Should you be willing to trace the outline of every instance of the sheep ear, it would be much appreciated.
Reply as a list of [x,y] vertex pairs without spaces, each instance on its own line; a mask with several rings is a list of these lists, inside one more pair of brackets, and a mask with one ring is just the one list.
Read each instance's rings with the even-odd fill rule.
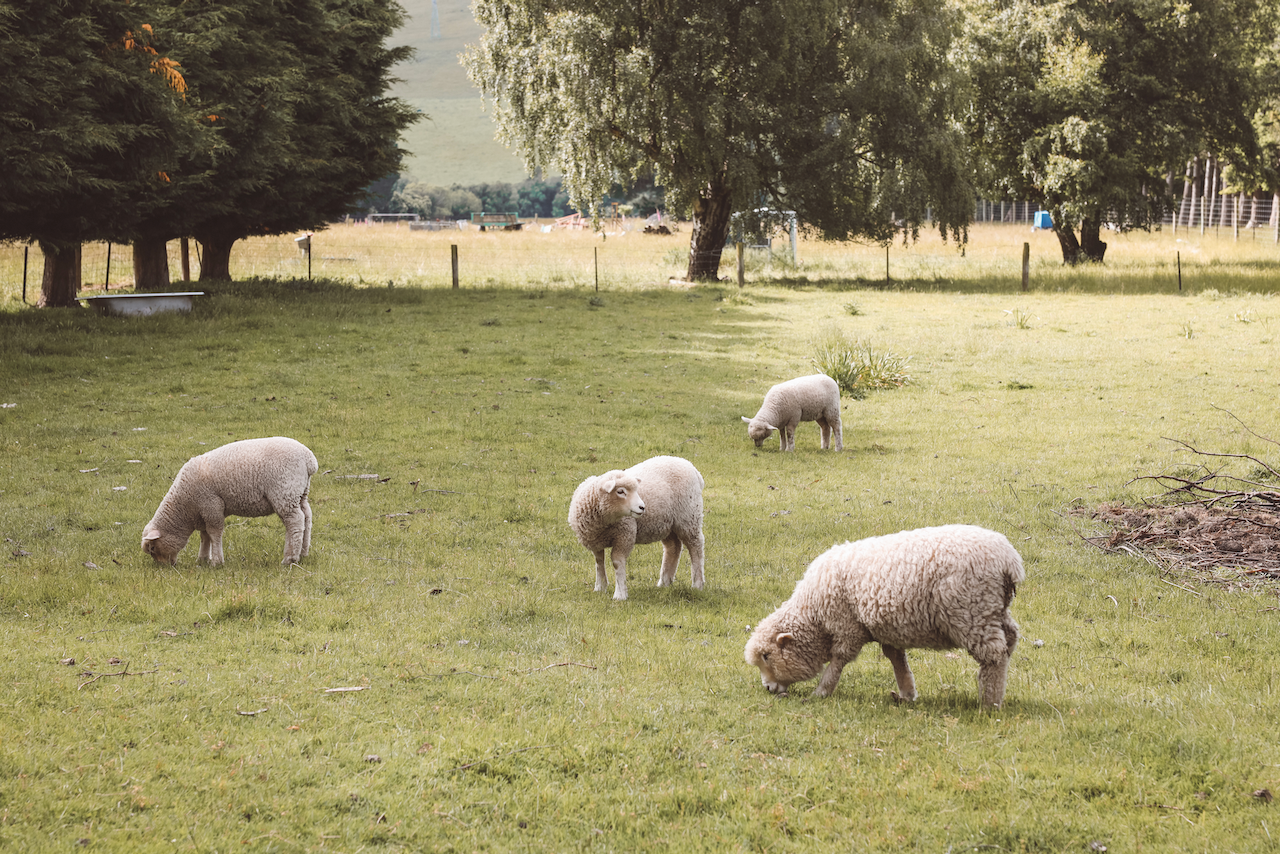
[[788,643],[794,642],[794,637],[793,633],[787,632],[777,634],[775,642],[780,649],[785,649]]
[[745,416],[742,416],[741,418],[743,422],[750,424],[752,419],[749,418]]
[[771,431],[775,431],[780,429],[770,424],[766,423],[766,427]]
[[600,481],[599,488],[601,492],[607,494],[612,492],[616,483],[616,479],[611,478]]

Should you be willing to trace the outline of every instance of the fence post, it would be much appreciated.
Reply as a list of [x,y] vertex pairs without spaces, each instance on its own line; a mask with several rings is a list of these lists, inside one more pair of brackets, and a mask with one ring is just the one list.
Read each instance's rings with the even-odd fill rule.
[[886,262],[885,266],[886,272],[886,284],[890,284],[890,255],[889,257],[890,249],[890,245],[886,243]]
[[22,298],[24,305],[27,301],[27,287],[28,265],[28,261],[30,244],[28,243],[24,248],[23,276],[22,293]]
[[737,276],[739,288],[744,287],[745,281],[744,248],[744,243],[739,240],[736,244]]
[[111,262],[111,251],[112,245],[110,241],[107,242],[106,271],[104,278],[104,294],[109,290],[109,278]]
[[451,258],[452,280],[452,288],[456,289],[459,288],[459,272],[458,249],[457,244],[451,244]]
[[1180,250],[1176,253],[1177,263],[1177,267],[1178,289],[1181,293],[1182,289],[1182,278],[1180,260]]
[[599,293],[599,277],[598,254],[598,247],[594,247],[593,251],[594,257],[594,267],[595,287],[595,291]]
[[184,282],[190,282],[190,255],[189,238],[184,236],[180,240],[180,251],[182,275]]
[[1027,293],[1029,282],[1029,266],[1030,246],[1029,242],[1024,242],[1022,254],[1022,291]]

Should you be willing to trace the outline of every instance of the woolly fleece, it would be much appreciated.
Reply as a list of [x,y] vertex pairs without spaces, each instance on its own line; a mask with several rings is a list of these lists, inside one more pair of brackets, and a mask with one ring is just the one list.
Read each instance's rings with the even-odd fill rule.
[[659,587],[673,584],[682,546],[688,549],[692,567],[692,586],[700,590],[704,585],[704,543],[702,524],[704,479],[691,463],[679,457],[657,456],[625,470],[616,470],[588,478],[576,489],[570,503],[568,522],[581,544],[596,556],[596,591],[606,591],[608,580],[605,565],[605,550],[610,549],[615,578],[614,600],[627,599],[626,559],[635,545],[663,542],[663,558],[658,583]]
[[816,421],[821,430],[821,449],[830,449],[834,434],[834,447],[837,452],[843,449],[839,385],[823,373],[789,380],[775,385],[766,393],[761,407],[753,418],[741,417],[748,426],[748,435],[759,449],[774,430],[779,430],[781,451],[795,451],[795,429],[801,421]]
[[760,669],[763,684],[775,693],[784,693],[791,684],[813,678],[828,661],[814,695],[826,697],[835,689],[843,667],[856,658],[864,644],[876,641],[893,666],[898,688],[895,699],[916,700],[916,687],[904,650],[965,648],[980,665],[978,680],[983,705],[996,708],[1003,702],[1009,660],[1018,639],[1018,626],[1007,609],[1026,573],[1018,553],[1003,535],[973,525],[949,525],[901,532],[834,546],[812,562],[790,598],[757,626],[745,648],[746,661]]
[[260,517],[275,513],[285,522],[286,536],[283,565],[294,563],[309,552],[313,516],[308,499],[310,477],[319,469],[316,457],[306,446],[290,438],[273,437],[235,441],[193,458],[183,465],[143,534],[142,549],[157,561],[176,565],[177,557],[195,530],[201,531],[201,543],[198,558],[215,566],[223,564],[222,537],[226,516]]

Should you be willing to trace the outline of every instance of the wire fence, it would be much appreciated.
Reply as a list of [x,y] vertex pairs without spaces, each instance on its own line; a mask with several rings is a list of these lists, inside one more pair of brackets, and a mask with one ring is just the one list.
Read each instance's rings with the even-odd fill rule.
[[[690,259],[690,229],[688,223],[674,223],[668,233],[646,233],[644,219],[604,221],[604,231],[556,228],[553,221],[527,222],[521,231],[482,231],[470,226],[445,230],[414,229],[408,222],[340,223],[312,235],[309,255],[292,235],[246,239],[235,243],[229,269],[234,279],[330,279],[364,287],[483,288],[487,287],[629,289],[678,284],[687,276]],[[1061,252],[1052,233],[1035,227],[1037,206],[1029,202],[976,202],[975,223],[965,248],[942,240],[936,232],[922,231],[919,243],[868,244],[832,243],[801,237],[794,252],[788,234],[779,231],[770,245],[743,247],[743,279],[748,282],[800,283],[916,280],[951,284],[1020,271],[1023,242],[1032,244],[1032,263],[1046,270],[1061,265]],[[1169,265],[1249,264],[1268,277],[1280,270],[1275,200],[1226,197],[1190,200],[1150,233],[1104,236],[1109,243],[1107,269],[1158,258]],[[38,301],[44,260],[37,246],[0,242],[0,303]],[[135,288],[131,248],[92,242],[82,248],[82,286],[88,294]],[[172,291],[198,290],[203,250],[196,241],[189,241],[189,281],[184,281],[180,241],[169,242]],[[727,285],[738,282],[738,261],[735,246],[704,257]]]

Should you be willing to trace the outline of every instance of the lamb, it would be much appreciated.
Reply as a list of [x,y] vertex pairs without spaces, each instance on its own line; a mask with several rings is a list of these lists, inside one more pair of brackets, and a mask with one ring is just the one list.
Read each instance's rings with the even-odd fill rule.
[[824,698],[834,691],[844,666],[854,660],[867,642],[877,642],[893,667],[898,688],[894,700],[913,701],[918,693],[904,652],[908,649],[965,649],[980,665],[977,679],[983,705],[995,708],[1003,703],[1009,662],[1018,638],[1018,626],[1007,609],[1025,575],[1020,555],[1003,535],[972,525],[948,525],[907,531],[834,546],[811,563],[789,599],[757,626],[745,648],[745,661],[759,668],[763,684],[773,693],[785,694],[791,684],[813,678],[828,661],[814,694]]
[[184,548],[193,531],[200,530],[201,542],[198,559],[216,566],[223,564],[222,534],[226,515],[259,517],[277,513],[285,524],[286,538],[282,565],[294,564],[309,552],[313,516],[308,500],[310,478],[319,469],[316,457],[306,446],[286,436],[235,441],[186,461],[143,533],[141,548],[158,562],[176,565],[178,553]]
[[576,489],[570,503],[568,522],[581,544],[594,553],[596,560],[596,592],[607,590],[608,579],[605,567],[605,549],[610,548],[615,577],[614,600],[627,600],[626,560],[634,545],[662,542],[664,553],[657,587],[673,584],[682,546],[688,549],[692,567],[692,587],[700,590],[704,585],[704,540],[702,530],[702,491],[706,481],[688,460],[670,456],[657,456],[624,470],[615,470],[587,478]]
[[835,451],[841,451],[843,447],[839,387],[835,380],[821,373],[791,380],[772,386],[765,396],[761,407],[753,418],[741,417],[748,425],[748,434],[758,449],[774,430],[779,430],[781,451],[795,451],[795,431],[800,421],[816,421],[821,430],[821,449],[830,449],[833,433]]

